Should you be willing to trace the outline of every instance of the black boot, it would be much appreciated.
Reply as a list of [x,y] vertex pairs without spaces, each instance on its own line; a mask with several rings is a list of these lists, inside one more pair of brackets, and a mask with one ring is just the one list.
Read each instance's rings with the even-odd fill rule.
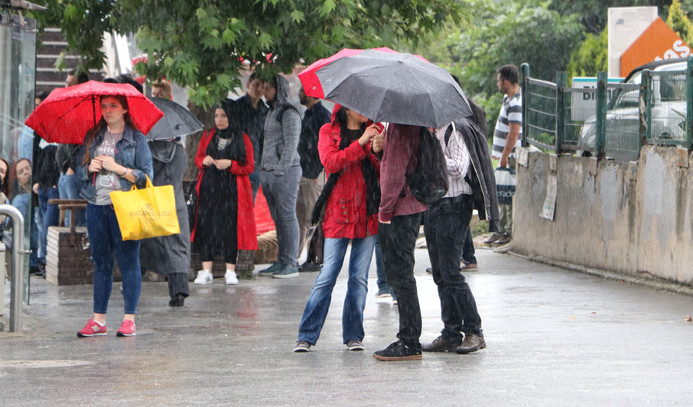
[[169,302],[169,306],[174,307],[180,307],[184,306],[185,296],[182,294],[177,294],[176,296],[172,298]]

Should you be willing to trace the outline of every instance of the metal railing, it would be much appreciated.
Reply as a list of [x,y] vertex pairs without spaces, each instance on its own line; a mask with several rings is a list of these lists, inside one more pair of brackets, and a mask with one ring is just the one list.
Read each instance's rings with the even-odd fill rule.
[[527,104],[527,108],[524,109],[523,118],[526,118],[526,127],[523,132],[528,143],[540,148],[555,151],[556,143],[557,128],[558,124],[556,107],[558,103],[557,96],[557,84],[532,78],[528,78],[526,82],[526,89],[523,93],[523,97]]
[[[692,144],[691,129],[693,121],[693,56],[688,59],[687,69],[675,71],[642,71],[640,83],[610,83],[605,72],[598,73],[596,89],[567,87],[565,73],[557,72],[556,83],[530,78],[528,64],[522,65],[523,117],[523,143],[558,153],[576,152],[580,154],[625,161],[637,160],[642,146],[646,144],[665,145],[675,145],[691,148]],[[594,100],[593,105],[577,102],[581,100]]]
[[12,220],[12,249],[11,280],[9,326],[9,332],[16,332],[21,330],[22,303],[24,260],[24,254],[31,252],[24,249],[24,220],[22,215],[18,209],[10,205],[4,204],[0,204],[0,215],[4,215],[9,216]]

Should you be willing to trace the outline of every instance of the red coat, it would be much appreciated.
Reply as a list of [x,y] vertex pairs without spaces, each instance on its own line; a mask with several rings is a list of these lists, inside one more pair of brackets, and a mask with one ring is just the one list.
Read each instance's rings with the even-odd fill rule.
[[[228,171],[236,176],[238,200],[237,231],[237,242],[239,250],[257,250],[258,247],[252,193],[251,187],[248,175],[252,173],[254,169],[254,156],[252,143],[247,135],[243,134],[246,153],[246,163],[240,163],[234,160]],[[206,154],[207,148],[214,134],[214,129],[205,132],[201,138],[194,161],[199,171],[197,180],[196,189],[198,196],[200,192],[200,183],[205,170],[203,163]],[[194,241],[197,218],[191,234],[191,241]]]
[[367,217],[366,186],[361,167],[361,160],[367,157],[373,164],[379,174],[379,163],[371,152],[370,142],[362,148],[356,139],[350,146],[343,150],[339,150],[339,145],[341,140],[339,124],[329,123],[321,126],[318,147],[320,158],[327,176],[343,171],[327,201],[324,220],[322,227],[325,238],[363,238],[378,233],[378,218],[376,214]]

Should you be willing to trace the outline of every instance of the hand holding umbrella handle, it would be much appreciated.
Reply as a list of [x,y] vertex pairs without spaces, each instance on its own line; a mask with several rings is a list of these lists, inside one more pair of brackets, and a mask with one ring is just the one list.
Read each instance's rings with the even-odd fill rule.
[[101,167],[106,170],[113,172],[117,174],[121,174],[124,167],[116,163],[114,157],[110,156],[103,155],[96,157],[101,163]]
[[91,173],[95,173],[101,171],[102,167],[103,168],[101,159],[97,157],[90,161],[90,163],[88,167],[88,171]]
[[372,142],[372,148],[373,152],[377,154],[378,153],[383,150],[384,146],[384,133],[379,133],[377,136],[373,137]]
[[366,146],[371,139],[380,134],[379,129],[375,124],[371,124],[373,125],[368,126],[358,141],[361,146]]

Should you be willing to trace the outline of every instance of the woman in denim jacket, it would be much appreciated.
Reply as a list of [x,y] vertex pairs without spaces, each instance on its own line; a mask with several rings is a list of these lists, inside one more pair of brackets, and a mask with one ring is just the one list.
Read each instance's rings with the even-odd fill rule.
[[114,255],[117,259],[122,278],[125,315],[117,336],[135,336],[134,319],[141,289],[141,272],[139,264],[140,241],[123,241],[110,197],[110,192],[130,190],[134,183],[139,188],[146,186],[146,175],[153,179],[153,165],[151,155],[144,136],[133,124],[128,113],[127,99],[121,95],[101,97],[100,104],[103,118],[86,135],[84,142],[77,155],[78,163],[76,174],[82,182],[80,196],[88,201],[86,213],[87,225],[92,257],[95,266],[94,275],[94,316],[77,334],[80,338],[107,334],[105,319],[112,286]]

